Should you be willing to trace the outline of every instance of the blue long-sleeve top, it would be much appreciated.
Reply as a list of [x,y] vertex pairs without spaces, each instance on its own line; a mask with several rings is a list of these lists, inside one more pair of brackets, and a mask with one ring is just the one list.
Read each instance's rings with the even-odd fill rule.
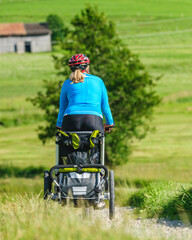
[[107,91],[102,79],[93,75],[85,74],[84,82],[74,83],[69,79],[64,82],[61,90],[60,99],[60,107],[56,125],[61,128],[64,115],[83,114],[91,114],[103,117],[102,113],[105,115],[106,123],[110,125],[114,123],[113,119],[109,105]]

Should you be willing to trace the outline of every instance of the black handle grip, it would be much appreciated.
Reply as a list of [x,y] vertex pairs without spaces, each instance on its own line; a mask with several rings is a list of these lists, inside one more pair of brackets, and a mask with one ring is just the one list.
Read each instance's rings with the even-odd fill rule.
[[115,127],[115,124],[114,124],[110,126],[106,128],[105,127],[105,131],[106,131]]

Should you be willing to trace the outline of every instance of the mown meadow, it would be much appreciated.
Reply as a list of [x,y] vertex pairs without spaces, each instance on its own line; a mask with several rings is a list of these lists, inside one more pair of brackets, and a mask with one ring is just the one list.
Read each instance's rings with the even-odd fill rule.
[[[86,3],[97,4],[116,25],[118,34],[131,50],[140,56],[141,61],[145,64],[150,74],[161,77],[158,82],[156,90],[162,98],[162,103],[155,109],[154,118],[152,122],[155,128],[143,141],[134,141],[133,152],[126,165],[115,167],[117,204],[126,206],[130,204],[129,199],[137,192],[151,184],[161,181],[167,186],[170,181],[177,185],[182,185],[189,190],[192,179],[192,149],[191,145],[192,133],[191,127],[192,117],[192,83],[191,79],[192,73],[191,63],[192,59],[192,47],[191,43],[192,31],[190,27],[191,21],[191,4],[189,0],[179,1],[171,0],[151,1],[108,1],[76,1],[64,3],[60,0],[51,1],[47,0],[42,1],[32,0],[27,1],[7,0],[0,0],[0,22],[32,22],[45,21],[47,14],[56,13],[62,17],[67,26],[70,26],[70,19],[82,9]],[[50,168],[54,163],[54,140],[44,145],[38,140],[36,129],[43,121],[42,112],[25,99],[36,95],[37,91],[42,90],[43,79],[59,79],[56,73],[52,59],[52,53],[40,53],[38,54],[25,54],[21,55],[11,54],[0,55],[0,166],[8,171],[16,166],[21,170],[31,166],[35,167]],[[25,178],[13,172],[7,175],[0,172],[0,190],[2,212],[3,216],[10,218],[12,213],[10,209],[14,208],[14,197],[18,194],[42,194],[43,184],[42,175]],[[4,239],[10,239],[17,231],[17,239],[21,239],[27,232],[18,233],[17,229],[25,220],[25,216],[20,222],[14,225],[14,231],[6,235],[6,228],[2,229]],[[40,226],[39,234],[45,234],[46,230],[42,227],[40,222],[35,222],[33,228]],[[56,211],[51,207],[47,214],[55,219],[51,211]],[[105,233],[107,239],[113,239],[112,235]],[[25,239],[35,239],[32,233]],[[69,235],[67,239],[76,239],[75,236]],[[42,210],[41,216],[45,217],[46,211]],[[81,225],[76,224],[76,229],[80,229]],[[40,200],[39,212],[43,204]],[[114,236],[122,233],[115,231]],[[18,211],[22,207],[15,206]],[[92,239],[88,234],[86,239]],[[33,200],[37,205],[39,201]],[[57,214],[61,214],[60,209]],[[73,219],[73,224],[77,222]],[[69,219],[69,225],[72,224]],[[121,239],[126,236],[122,235]]]

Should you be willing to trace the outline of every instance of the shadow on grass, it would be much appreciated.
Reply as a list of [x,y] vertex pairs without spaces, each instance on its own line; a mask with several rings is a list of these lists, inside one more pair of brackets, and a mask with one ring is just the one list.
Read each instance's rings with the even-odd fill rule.
[[117,177],[115,177],[115,186],[119,186],[130,187],[134,186],[136,188],[142,188],[146,187],[153,182],[155,181],[151,180],[146,180],[138,179],[132,180],[124,179]]
[[23,177],[24,178],[33,178],[37,176],[42,176],[45,170],[46,170],[45,167],[39,166],[41,167],[28,166],[30,167],[22,168],[15,166],[0,165],[0,178],[13,177],[19,178]]

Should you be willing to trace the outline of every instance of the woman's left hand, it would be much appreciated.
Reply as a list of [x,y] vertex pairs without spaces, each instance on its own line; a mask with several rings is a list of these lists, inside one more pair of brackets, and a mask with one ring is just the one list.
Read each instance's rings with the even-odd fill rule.
[[104,131],[107,132],[111,132],[114,126],[114,124],[108,125],[109,124],[104,124]]

